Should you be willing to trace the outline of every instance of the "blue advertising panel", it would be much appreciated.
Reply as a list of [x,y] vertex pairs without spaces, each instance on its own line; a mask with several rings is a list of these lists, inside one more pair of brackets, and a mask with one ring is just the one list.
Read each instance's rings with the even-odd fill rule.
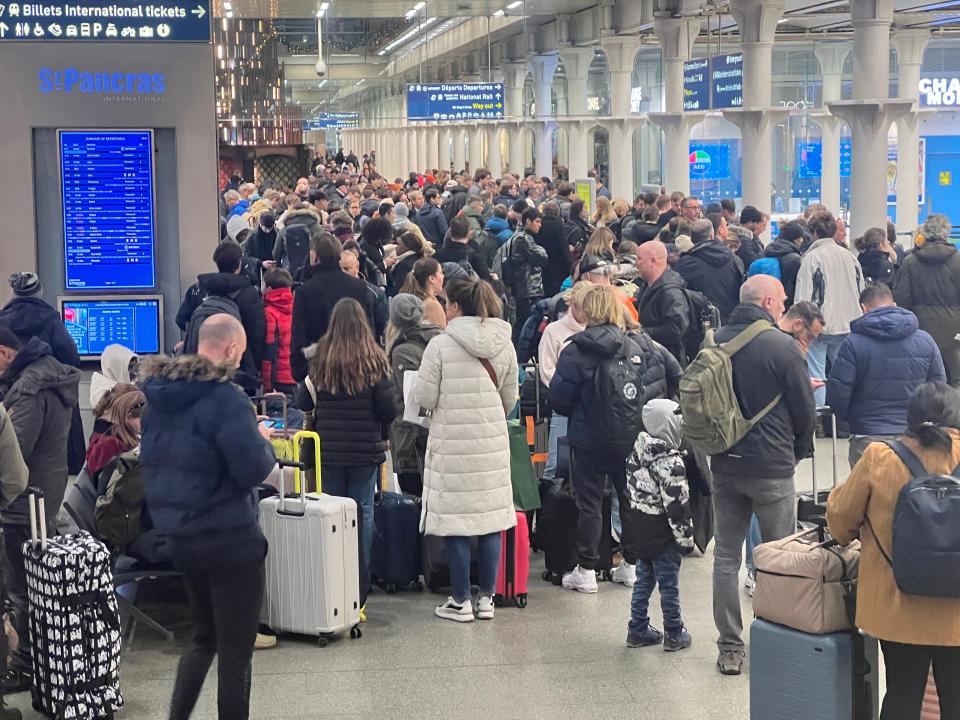
[[210,0],[154,0],[148,3],[114,0],[107,2],[96,0],[52,0],[24,3],[3,0],[0,4],[0,41],[37,42],[64,41],[91,41],[100,43],[129,42],[210,42],[211,36]]
[[730,152],[730,146],[725,142],[698,142],[690,141],[690,180],[722,180],[730,178],[731,173]]
[[797,177],[801,179],[808,179],[819,178],[822,173],[822,145],[820,140],[811,142],[797,141],[797,150],[796,159]]
[[84,357],[100,356],[108,345],[116,343],[124,346],[139,354],[157,353],[161,351],[162,302],[159,297],[147,298],[88,299],[74,298],[60,298],[61,313],[66,329],[76,343],[80,355]]
[[505,116],[504,97],[504,87],[502,83],[446,83],[442,84],[412,84],[407,86],[407,119],[411,121],[469,119],[477,120],[500,119]]
[[68,290],[145,289],[155,287],[155,260],[153,136],[151,131],[59,131],[62,207],[65,256],[65,286]]
[[684,74],[683,91],[684,111],[706,110],[710,108],[710,85],[709,70],[710,62],[708,58],[684,61],[683,70]]
[[335,112],[331,113],[321,113],[309,119],[303,120],[303,131],[320,131],[332,128],[354,128],[359,126],[359,113],[355,112]]
[[712,99],[711,108],[718,109],[743,107],[743,57],[742,53],[731,54],[718,56],[710,58],[710,73],[712,89]]
[[704,204],[718,201],[724,198],[737,198],[742,196],[742,144],[740,139],[731,138],[711,140],[697,140],[689,142],[690,158],[690,172],[691,194],[698,196]]

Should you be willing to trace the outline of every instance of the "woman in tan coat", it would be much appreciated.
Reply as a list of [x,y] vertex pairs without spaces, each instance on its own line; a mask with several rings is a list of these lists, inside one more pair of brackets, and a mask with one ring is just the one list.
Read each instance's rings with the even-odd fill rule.
[[[860,534],[862,544],[857,597],[857,626],[880,640],[885,659],[887,692],[883,704],[881,720],[912,720],[919,717],[928,671],[932,661],[943,718],[960,718],[960,599],[913,596],[901,593],[876,541],[890,555],[894,512],[900,491],[912,476],[891,448],[880,442],[871,444],[846,481],[830,494],[827,515],[830,533],[839,543],[848,543]],[[950,475],[960,463],[960,393],[941,382],[923,384],[909,401],[906,432],[903,441],[931,474]]]

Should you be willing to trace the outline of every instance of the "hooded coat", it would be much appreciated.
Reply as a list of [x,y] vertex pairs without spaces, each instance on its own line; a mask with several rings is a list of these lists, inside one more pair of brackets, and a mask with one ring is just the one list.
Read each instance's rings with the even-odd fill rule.
[[302,266],[309,262],[309,255],[302,257],[290,257],[287,246],[287,236],[295,227],[297,232],[305,231],[308,239],[316,228],[322,228],[321,216],[313,208],[289,209],[278,221],[278,225],[283,227],[278,231],[275,246],[273,250],[273,260],[295,274]]
[[637,309],[640,323],[646,332],[656,341],[662,345],[682,364],[685,360],[685,353],[683,340],[689,326],[689,315],[684,280],[675,270],[667,269],[649,288],[643,289],[638,293]]
[[687,252],[682,254],[674,269],[684,280],[688,289],[701,292],[717,307],[722,320],[726,321],[739,302],[739,292],[743,279],[743,269],[737,258],[723,243],[715,240],[696,244]]
[[[78,402],[80,371],[56,360],[49,345],[37,338],[31,338],[20,350],[7,370],[0,378],[0,395],[15,430],[21,453],[29,472],[29,486],[44,492],[47,524],[51,528],[63,499],[68,475],[67,446],[73,412]],[[28,523],[28,511],[25,497],[20,497],[1,514],[4,523],[24,525]]]
[[141,462],[146,490],[146,505],[155,529],[181,535],[255,527],[257,522],[257,500],[255,488],[268,477],[276,461],[271,444],[258,431],[254,407],[238,386],[231,382],[233,371],[196,354],[172,358],[162,357],[146,365],[142,374],[147,404],[142,421]]
[[271,392],[276,385],[294,385],[295,381],[291,368],[291,334],[293,299],[293,291],[289,288],[270,288],[263,294],[265,321],[264,352],[261,372],[264,392]]
[[133,359],[139,357],[133,351],[120,344],[112,344],[107,346],[101,356],[101,372],[94,372],[91,378],[90,389],[90,407],[95,409],[105,394],[118,383],[131,383],[130,372],[130,364]]
[[273,251],[276,246],[279,234],[276,228],[266,231],[258,225],[258,226],[245,241],[243,247],[245,252],[249,257],[254,258],[262,262],[273,260]]
[[21,453],[16,432],[9,416],[3,405],[0,403],[0,508],[6,508],[28,485],[28,470]]
[[793,241],[778,238],[769,244],[764,251],[764,257],[778,259],[781,273],[781,279],[787,298],[787,306],[792,305],[794,301],[797,278],[802,260],[802,252]]
[[[452,319],[445,331],[430,341],[422,357],[415,396],[422,408],[433,411],[427,447],[423,487],[421,530],[427,534],[442,536],[477,536],[505,530],[516,525],[510,466],[510,453],[506,417],[518,400],[518,367],[509,323],[498,319],[469,316]],[[494,370],[496,384],[481,363],[480,358],[486,359]]]
[[825,322],[823,333],[831,335],[845,334],[849,332],[851,322],[863,314],[859,304],[859,296],[865,285],[861,268],[855,257],[850,251],[836,243],[832,237],[817,239],[802,257],[795,292],[795,301],[812,301],[821,309]]
[[388,355],[392,371],[392,380],[394,401],[397,409],[397,415],[390,427],[391,453],[395,473],[421,473],[421,459],[425,456],[428,434],[428,429],[403,421],[405,406],[403,394],[404,374],[409,371],[418,371],[421,365],[423,354],[429,342],[442,332],[436,325],[425,324],[400,330],[390,348]]
[[534,240],[547,251],[547,264],[543,270],[543,289],[545,297],[551,297],[559,293],[562,283],[570,274],[572,260],[566,238],[566,228],[562,220],[544,215],[542,221],[541,228]]
[[430,202],[426,202],[420,209],[411,219],[422,232],[425,237],[437,248],[441,245],[448,230],[449,223],[441,208]]
[[861,266],[866,281],[884,283],[892,288],[895,284],[898,269],[898,265],[891,260],[887,252],[876,248],[870,248],[860,253],[857,259]]
[[906,257],[902,264],[894,294],[898,305],[911,310],[916,314],[920,327],[932,336],[940,349],[950,383],[960,383],[960,343],[955,339],[960,330],[960,254],[952,243],[928,240]]
[[851,332],[841,346],[827,383],[826,398],[838,419],[849,423],[850,432],[857,435],[899,435],[906,430],[906,412],[909,400],[915,390],[925,382],[946,380],[944,368],[940,353],[932,337],[921,329],[914,312],[891,305],[873,309],[851,324]]

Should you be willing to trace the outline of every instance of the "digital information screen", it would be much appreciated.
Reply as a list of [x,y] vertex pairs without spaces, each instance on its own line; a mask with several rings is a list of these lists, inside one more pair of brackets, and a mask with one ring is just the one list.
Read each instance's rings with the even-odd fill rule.
[[59,131],[59,143],[65,258],[65,286],[67,290],[135,289],[151,289],[155,287],[155,259],[153,138],[152,131],[103,131]]
[[684,111],[706,110],[710,108],[710,59],[687,60],[683,65],[684,78],[683,86]]
[[61,316],[68,332],[74,340],[82,357],[98,357],[109,344],[120,344],[141,355],[161,352],[162,297],[158,296],[148,297],[87,298],[67,297],[60,298]]
[[797,145],[796,165],[797,171],[797,177],[801,179],[807,179],[820,178],[822,171],[822,146],[821,141],[816,141],[806,142],[798,140]]
[[415,84],[407,85],[407,119],[413,121],[467,119],[502,119],[505,113],[504,100],[504,87],[502,83],[452,83],[450,84]]
[[728,54],[710,58],[710,70],[712,90],[712,109],[720,109],[737,108],[743,106],[743,53]]
[[336,112],[334,113],[321,113],[309,119],[303,120],[303,131],[320,131],[332,128],[354,128],[359,127],[359,112]]
[[730,146],[723,142],[690,142],[690,177],[691,181],[702,180],[724,180],[731,178]]

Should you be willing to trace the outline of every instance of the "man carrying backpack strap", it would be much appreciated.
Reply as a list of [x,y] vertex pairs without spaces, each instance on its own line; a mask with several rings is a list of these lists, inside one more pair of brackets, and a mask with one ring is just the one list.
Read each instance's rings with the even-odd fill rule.
[[[785,292],[779,280],[762,274],[747,279],[741,289],[740,302],[731,315],[729,323],[715,334],[721,348],[748,329],[757,335],[730,358],[734,393],[738,407],[730,409],[749,419],[750,427],[730,449],[712,456],[715,547],[713,582],[714,619],[719,633],[719,671],[726,675],[740,675],[744,654],[739,586],[743,547],[752,515],[757,514],[764,543],[790,535],[795,529],[796,496],[794,473],[797,462],[811,453],[815,422],[815,405],[805,361],[793,338],[779,331],[757,331],[767,322],[773,330],[784,311]],[[681,406],[685,398],[681,381]],[[694,362],[687,373],[698,366]]]

